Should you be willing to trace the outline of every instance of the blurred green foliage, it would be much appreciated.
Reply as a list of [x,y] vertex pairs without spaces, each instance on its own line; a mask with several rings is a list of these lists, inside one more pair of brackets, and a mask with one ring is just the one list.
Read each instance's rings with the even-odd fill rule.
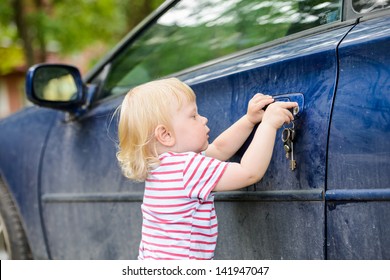
[[28,66],[33,63],[44,62],[48,52],[54,52],[61,56],[82,52],[82,50],[99,42],[104,44],[109,48],[117,42],[139,22],[160,5],[165,0],[135,0],[131,1],[125,0],[1,0],[0,5],[0,60],[2,64],[0,68],[0,74],[3,74],[15,67],[21,66],[21,53],[24,54],[24,64]]

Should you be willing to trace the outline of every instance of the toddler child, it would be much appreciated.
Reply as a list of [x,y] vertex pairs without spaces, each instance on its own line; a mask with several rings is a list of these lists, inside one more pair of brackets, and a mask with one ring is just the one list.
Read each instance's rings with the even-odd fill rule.
[[[218,227],[212,192],[236,190],[258,182],[263,176],[267,169],[271,159],[277,130],[284,124],[294,119],[289,109],[298,105],[294,102],[275,102],[271,96],[256,94],[249,102],[246,114],[209,144],[209,129],[207,125],[208,119],[198,114],[195,94],[189,86],[175,78],[169,78],[150,82],[133,88],[125,97],[122,103],[118,127],[119,141],[119,150],[117,157],[126,177],[145,182],[144,200],[141,208],[143,216],[142,234],[138,259],[213,259],[217,239]],[[236,153],[259,122],[254,137],[239,163],[225,161]],[[268,105],[266,112],[262,108]]]

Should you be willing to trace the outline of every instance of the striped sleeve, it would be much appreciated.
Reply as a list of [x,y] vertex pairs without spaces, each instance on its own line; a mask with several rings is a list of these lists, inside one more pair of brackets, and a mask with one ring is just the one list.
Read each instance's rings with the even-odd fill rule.
[[217,184],[225,171],[228,164],[227,162],[222,162],[216,159],[199,154],[194,153],[190,153],[185,163],[183,171],[183,180],[184,188],[188,197],[197,199],[206,200],[211,192]]

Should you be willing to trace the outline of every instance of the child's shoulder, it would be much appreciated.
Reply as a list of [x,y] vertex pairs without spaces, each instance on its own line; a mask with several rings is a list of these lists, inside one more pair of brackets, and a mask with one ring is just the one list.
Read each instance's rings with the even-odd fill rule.
[[175,158],[175,157],[179,158],[190,157],[201,156],[205,156],[205,153],[203,152],[199,153],[191,152],[175,153],[177,152],[167,152],[160,155],[159,154],[159,159],[162,160],[169,158]]
[[186,165],[190,162],[194,162],[201,161],[203,157],[204,158],[208,157],[204,154],[206,153],[186,152],[179,153],[173,152],[168,152],[161,154],[159,157],[160,162],[160,166],[162,166],[170,164],[181,164],[179,163]]

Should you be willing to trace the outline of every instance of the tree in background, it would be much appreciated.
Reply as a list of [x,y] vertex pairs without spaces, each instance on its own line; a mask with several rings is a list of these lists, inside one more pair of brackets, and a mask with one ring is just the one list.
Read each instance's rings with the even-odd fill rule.
[[163,2],[163,0],[72,0],[1,0],[0,5],[0,59],[2,63],[0,74],[9,71],[24,59],[24,65],[30,66],[36,63],[45,62],[49,52],[54,52],[60,55],[68,55],[76,52],[80,52],[84,49],[100,42],[105,44],[108,49]]

